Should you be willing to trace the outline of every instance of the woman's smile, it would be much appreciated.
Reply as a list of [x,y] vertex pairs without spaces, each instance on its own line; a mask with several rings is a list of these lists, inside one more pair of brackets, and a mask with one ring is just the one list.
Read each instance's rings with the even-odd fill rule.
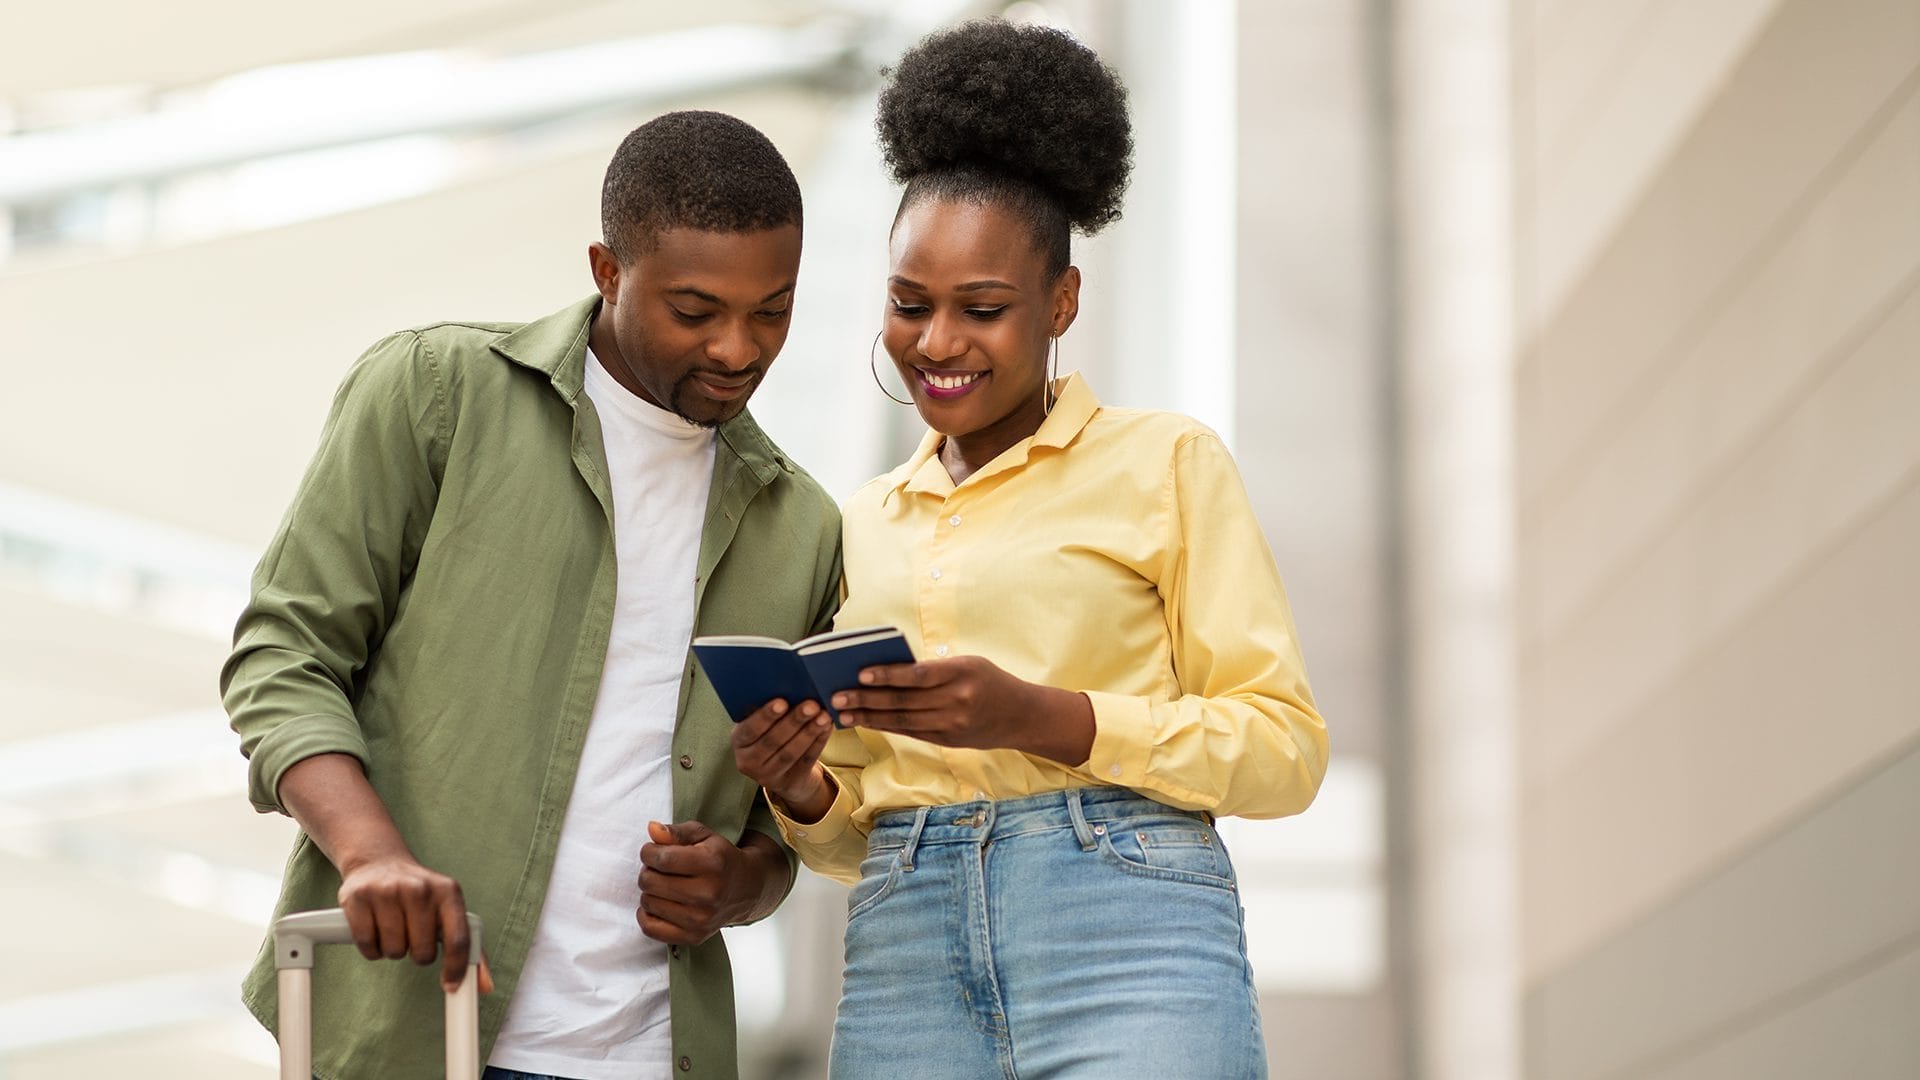
[[968,394],[989,372],[984,371],[962,372],[944,372],[921,368],[916,368],[924,390],[931,397],[938,399],[952,399]]

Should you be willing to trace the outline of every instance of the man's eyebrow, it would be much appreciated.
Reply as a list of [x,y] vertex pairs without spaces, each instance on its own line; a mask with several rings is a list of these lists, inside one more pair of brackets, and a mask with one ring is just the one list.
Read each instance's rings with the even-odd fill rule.
[[[671,295],[681,295],[690,296],[717,306],[725,306],[725,302],[718,297],[703,290],[690,286],[679,286],[666,290]],[[755,305],[764,304],[794,291],[797,283],[789,282],[760,299]]]

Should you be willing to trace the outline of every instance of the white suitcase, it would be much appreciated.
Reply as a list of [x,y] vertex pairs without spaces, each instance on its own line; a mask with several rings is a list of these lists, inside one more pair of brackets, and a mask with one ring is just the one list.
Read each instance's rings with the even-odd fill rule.
[[[353,941],[345,913],[338,908],[290,914],[276,921],[273,928],[278,986],[279,1015],[280,1075],[283,1080],[311,1080],[311,971],[315,946],[326,944],[347,944]],[[480,1076],[477,973],[482,955],[480,917],[468,913],[471,942],[470,962],[460,987],[446,994],[446,1077],[476,1080]]]

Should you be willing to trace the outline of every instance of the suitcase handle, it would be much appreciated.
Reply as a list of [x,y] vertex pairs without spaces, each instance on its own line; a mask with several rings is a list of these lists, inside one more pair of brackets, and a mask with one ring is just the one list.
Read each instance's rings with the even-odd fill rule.
[[[273,933],[279,997],[279,1036],[282,1080],[311,1080],[311,972],[314,950],[317,945],[352,943],[352,934],[344,911],[337,908],[287,914],[274,923]],[[477,970],[482,958],[482,923],[479,916],[469,912],[470,962],[460,986],[446,994],[446,1077],[470,1080],[479,1077]]]

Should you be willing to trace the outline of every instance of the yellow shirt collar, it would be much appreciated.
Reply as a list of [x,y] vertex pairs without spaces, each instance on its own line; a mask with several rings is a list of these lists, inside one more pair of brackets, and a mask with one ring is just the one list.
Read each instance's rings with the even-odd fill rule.
[[[1010,447],[969,478],[970,483],[1025,465],[1034,447],[1065,448],[1078,436],[1100,407],[1099,401],[1080,372],[1073,372],[1055,381],[1055,403],[1037,431]],[[956,488],[937,455],[945,437],[931,429],[925,434],[913,455],[888,475],[891,491],[930,492],[944,496]]]

